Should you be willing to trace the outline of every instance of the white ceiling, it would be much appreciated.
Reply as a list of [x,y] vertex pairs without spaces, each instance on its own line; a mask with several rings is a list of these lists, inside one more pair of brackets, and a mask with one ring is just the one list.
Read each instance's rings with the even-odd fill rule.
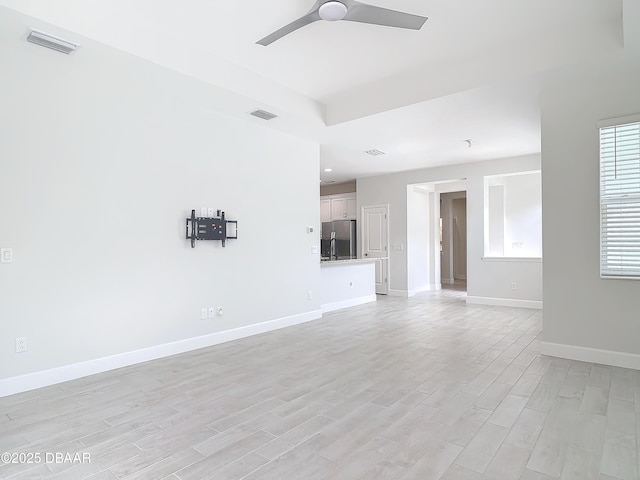
[[[542,85],[568,66],[595,61],[623,48],[623,0],[426,0],[366,0],[371,4],[430,17],[420,32],[349,22],[315,22],[263,48],[254,42],[306,13],[314,0],[248,0],[232,2],[196,0],[55,0],[0,0],[1,5],[33,17],[52,34],[90,38],[210,83],[229,92],[226,109],[245,115],[250,108],[264,108],[280,115],[269,126],[312,138],[321,144],[321,169],[332,168],[332,173],[321,172],[323,181],[343,181],[358,177],[403,170],[536,153],[540,151],[540,127],[538,97]],[[374,158],[362,152],[375,148],[388,153]],[[624,0],[625,6],[638,0]],[[464,140],[472,139],[471,149]]]

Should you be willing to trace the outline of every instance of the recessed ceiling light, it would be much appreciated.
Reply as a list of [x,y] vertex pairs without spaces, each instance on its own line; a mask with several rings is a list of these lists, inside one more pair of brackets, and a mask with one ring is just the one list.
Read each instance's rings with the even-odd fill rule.
[[325,167],[324,172],[332,172],[332,169],[330,168],[326,168]]

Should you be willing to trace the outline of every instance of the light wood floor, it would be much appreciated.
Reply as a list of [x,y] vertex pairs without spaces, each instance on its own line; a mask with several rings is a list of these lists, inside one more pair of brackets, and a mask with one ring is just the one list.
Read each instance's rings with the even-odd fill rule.
[[456,279],[455,278],[454,283],[450,284],[446,283],[442,283],[441,288],[444,290],[454,290],[466,293],[467,289],[467,283],[466,279]]
[[143,479],[350,480],[607,479],[637,479],[640,420],[640,372],[540,356],[541,311],[464,304],[463,291],[426,292],[410,299],[383,297],[376,303],[334,312],[317,321],[165,359],[0,399],[0,453],[88,452],[92,463],[1,464],[0,479]]

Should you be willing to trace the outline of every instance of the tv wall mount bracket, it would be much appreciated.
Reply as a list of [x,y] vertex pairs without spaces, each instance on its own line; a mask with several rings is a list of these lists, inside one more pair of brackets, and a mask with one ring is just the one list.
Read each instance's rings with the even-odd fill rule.
[[194,248],[197,240],[220,240],[223,248],[227,239],[237,239],[237,221],[231,220],[227,220],[223,211],[217,209],[217,217],[196,217],[195,210],[191,210],[191,217],[186,219],[186,239],[191,239],[191,247]]

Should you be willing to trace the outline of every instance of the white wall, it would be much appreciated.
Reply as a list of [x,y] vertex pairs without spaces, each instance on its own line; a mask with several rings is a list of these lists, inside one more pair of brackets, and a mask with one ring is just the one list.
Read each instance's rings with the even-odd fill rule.
[[[540,307],[542,299],[542,265],[541,261],[515,262],[488,262],[483,260],[484,250],[484,176],[535,170],[540,169],[540,155],[522,157],[411,171],[382,176],[361,178],[357,180],[358,212],[363,205],[390,204],[390,244],[407,244],[407,185],[467,179],[467,230],[468,234],[467,257],[467,282],[468,299],[472,300]],[[390,288],[395,291],[408,293],[409,270],[406,250],[391,249],[389,263]],[[513,282],[518,284],[517,290],[510,289]]]
[[504,183],[498,184],[493,184],[492,179],[499,178],[504,178],[502,175],[497,177],[485,177],[485,184],[485,255],[490,256],[504,257],[505,251],[505,195],[504,193],[505,187]]
[[505,176],[505,256],[525,256],[542,257],[542,209],[541,172],[531,172],[526,174]]
[[467,261],[466,257],[467,251],[467,230],[466,207],[466,198],[458,198],[452,200],[453,252],[453,270],[455,279],[466,279],[467,273]]
[[640,59],[637,54],[624,56],[594,65],[568,77],[562,85],[544,90],[542,98],[542,143],[543,219],[545,267],[544,272],[544,338],[547,353],[640,368],[640,325],[637,302],[640,291],[640,281],[626,280],[602,280],[599,275],[599,156],[598,120],[640,113]]
[[408,292],[414,293],[430,289],[430,283],[429,272],[433,262],[430,261],[429,248],[430,244],[429,213],[429,192],[423,187],[411,185],[407,187],[407,238],[406,243],[408,270]]
[[[319,227],[318,146],[251,123],[216,115],[208,101],[216,92],[212,87],[85,39],[79,52],[69,57],[26,43],[9,23],[0,24],[0,90],[4,92],[0,112],[0,246],[15,248],[15,263],[0,265],[0,385],[4,379],[276,320],[310,319],[320,316],[319,294],[308,300],[307,291],[319,291],[319,256],[310,254],[312,245],[319,245],[318,234],[306,234],[306,226]],[[224,250],[218,242],[199,242],[194,250],[185,238],[185,217],[202,206],[224,209],[230,219],[238,220],[239,240],[229,240]],[[200,308],[221,305],[226,313],[220,319],[201,321]],[[28,337],[28,352],[16,354],[13,343],[18,336]]]
[[436,291],[442,287],[441,276],[441,259],[439,239],[440,239],[440,192],[429,193],[429,217],[428,215],[429,228],[428,226],[430,241],[428,245],[429,263],[429,288]]

